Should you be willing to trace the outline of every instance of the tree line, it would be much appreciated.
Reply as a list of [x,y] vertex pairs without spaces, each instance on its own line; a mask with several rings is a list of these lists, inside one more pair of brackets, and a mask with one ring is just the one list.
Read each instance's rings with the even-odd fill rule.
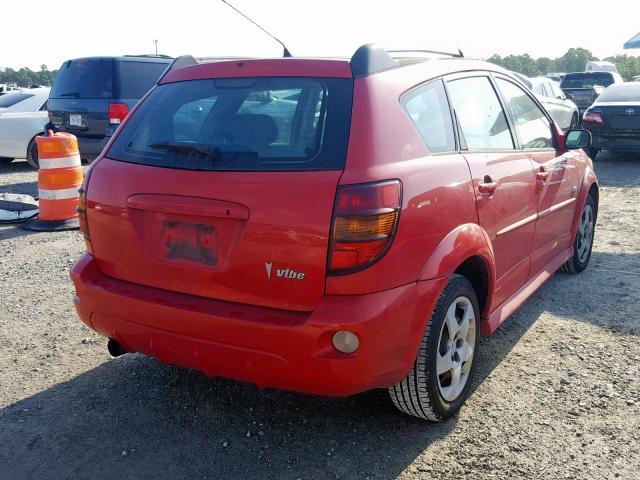
[[49,70],[46,65],[42,64],[39,71],[34,71],[26,67],[16,70],[9,68],[0,69],[0,84],[15,84],[20,87],[28,87],[32,85],[47,86],[51,85],[58,70]]
[[[560,57],[553,59],[545,57],[533,58],[529,54],[501,56],[496,54],[493,55],[487,60],[508,69],[520,73],[529,77],[534,77],[546,74],[552,72],[577,72],[584,71],[587,61],[599,61],[600,59],[596,57],[588,50],[581,48],[570,48],[565,54]],[[623,78],[629,80],[635,76],[640,75],[640,57],[623,54],[604,58],[602,60],[610,62],[614,64]]]

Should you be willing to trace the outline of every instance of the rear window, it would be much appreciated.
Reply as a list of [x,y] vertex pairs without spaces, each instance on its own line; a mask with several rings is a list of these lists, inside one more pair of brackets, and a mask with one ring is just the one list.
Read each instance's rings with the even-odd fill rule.
[[640,102],[640,84],[618,84],[610,87],[604,90],[604,91],[598,98],[598,102]]
[[34,95],[30,94],[18,93],[9,93],[11,94],[4,95],[0,97],[0,108],[7,108],[17,104],[25,100],[34,96]]
[[113,75],[114,63],[113,59],[79,59],[65,62],[60,68],[57,74],[50,94],[50,98],[72,98],[95,99],[108,99],[113,97]]
[[116,76],[117,80],[116,97],[123,99],[139,99],[143,97],[158,80],[169,65],[168,63],[154,62],[120,61],[116,63]]
[[606,87],[614,83],[613,76],[609,73],[601,72],[599,73],[571,73],[566,75],[561,82],[561,88],[591,88],[597,85]]
[[344,168],[349,131],[353,86],[353,79],[268,77],[264,78],[240,78],[196,80],[160,85],[148,97],[123,128],[108,153],[109,157],[116,160],[154,166],[197,170],[259,171],[264,170],[319,170]]

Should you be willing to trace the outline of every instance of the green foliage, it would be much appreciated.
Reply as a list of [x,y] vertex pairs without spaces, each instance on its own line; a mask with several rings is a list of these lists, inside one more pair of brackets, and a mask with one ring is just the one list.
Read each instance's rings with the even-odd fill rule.
[[[552,72],[569,72],[584,71],[587,61],[599,60],[590,51],[582,48],[570,48],[565,54],[560,57],[553,59],[543,57],[535,59],[528,54],[518,55],[509,55],[505,57],[495,54],[490,57],[488,61],[496,64],[513,71],[532,77],[543,75]],[[628,80],[637,75],[640,75],[640,57],[629,56],[625,54],[606,58],[603,60],[614,63],[622,77]]]
[[52,71],[48,70],[47,66],[43,64],[41,67],[40,71],[34,71],[25,67],[15,70],[11,68],[0,69],[0,83],[14,83],[21,87],[27,87],[34,84],[42,86],[50,86],[54,80],[57,70]]

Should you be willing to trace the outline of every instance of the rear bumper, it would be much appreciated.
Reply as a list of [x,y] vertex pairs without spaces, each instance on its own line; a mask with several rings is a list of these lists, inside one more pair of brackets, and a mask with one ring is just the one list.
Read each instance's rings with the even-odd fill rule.
[[620,138],[604,137],[596,135],[592,135],[592,148],[614,152],[623,152],[640,153],[640,138]]
[[[252,383],[262,387],[272,387],[320,395],[341,396],[396,384],[407,374],[413,363],[427,320],[446,281],[444,278],[420,282],[377,293],[353,296],[325,296],[313,312],[295,312],[236,304],[155,289],[105,277],[98,269],[93,257],[85,253],[73,267],[71,273],[77,296],[76,309],[83,322],[104,336],[118,340],[127,351],[147,354],[166,364],[175,364],[199,370],[210,376],[221,376]],[[360,348],[352,355],[342,354],[333,349],[331,342],[333,332],[348,329],[360,337]]]
[[99,156],[111,137],[107,136],[99,138],[88,137],[84,137],[76,135],[81,158],[86,161],[90,162]]

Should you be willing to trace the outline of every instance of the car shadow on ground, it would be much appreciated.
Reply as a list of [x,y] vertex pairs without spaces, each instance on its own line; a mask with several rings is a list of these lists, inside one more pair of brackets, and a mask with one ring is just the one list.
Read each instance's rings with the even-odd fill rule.
[[[248,478],[394,478],[428,447],[455,429],[457,418],[438,424],[429,424],[397,413],[383,390],[374,391],[347,398],[325,398],[257,388],[243,383],[220,379],[210,379],[199,373],[178,367],[164,366],[144,355],[130,354],[105,363],[75,378],[13,404],[0,411],[0,461],[8,478]],[[478,371],[473,390],[500,364],[544,312],[552,312],[566,318],[624,331],[630,326],[611,316],[612,293],[607,287],[617,288],[621,295],[638,295],[620,288],[620,280],[606,272],[616,270],[623,263],[639,265],[639,255],[620,255],[594,252],[592,266],[580,276],[556,274],[491,337],[482,339],[478,357]],[[580,301],[581,284],[597,281],[601,287],[590,302]]]

